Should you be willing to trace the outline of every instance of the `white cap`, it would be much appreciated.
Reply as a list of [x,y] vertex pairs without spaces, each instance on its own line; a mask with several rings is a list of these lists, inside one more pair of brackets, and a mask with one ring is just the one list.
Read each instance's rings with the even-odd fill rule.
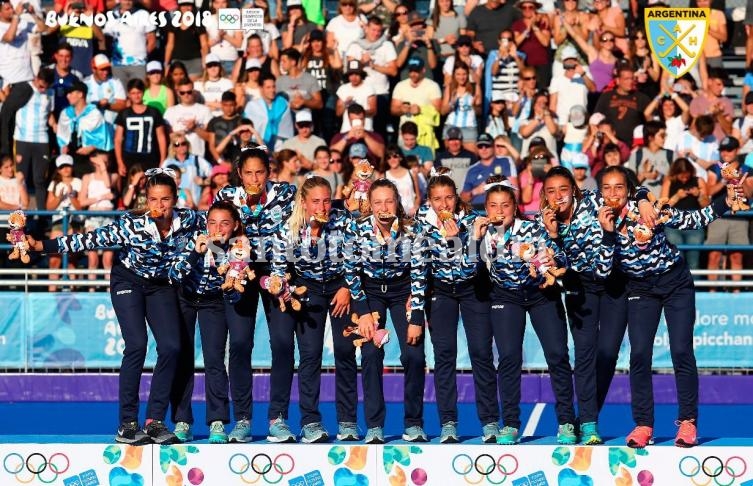
[[302,0],[288,0],[287,3],[287,8],[296,7],[301,7],[302,5]]
[[593,114],[592,114],[590,118],[589,119],[589,124],[594,126],[598,125],[606,118],[604,114],[598,112]]
[[213,53],[208,53],[210,54],[207,54],[204,60],[205,65],[207,65],[211,63],[215,63],[217,64],[221,63],[219,56]]
[[296,123],[307,122],[313,122],[312,112],[308,109],[302,109],[295,114],[295,121]]
[[562,49],[560,58],[563,62],[567,59],[578,59],[579,57],[578,51],[571,45],[567,45]]
[[92,60],[92,66],[97,69],[101,68],[110,67],[111,65],[109,58],[104,54],[97,54]]
[[56,159],[56,160],[55,164],[57,168],[59,168],[65,165],[72,166],[73,166],[74,162],[74,160],[71,155],[64,154],[60,154]]
[[260,69],[261,69],[261,63],[258,59],[254,58],[250,58],[246,60],[245,68],[246,70],[255,69],[253,68]]
[[586,122],[587,111],[585,107],[581,105],[575,105],[570,108],[569,113],[569,120],[573,126],[578,127],[582,127]]
[[146,68],[146,72],[149,73],[158,71],[161,72],[163,71],[162,64],[158,61],[151,61],[147,63]]

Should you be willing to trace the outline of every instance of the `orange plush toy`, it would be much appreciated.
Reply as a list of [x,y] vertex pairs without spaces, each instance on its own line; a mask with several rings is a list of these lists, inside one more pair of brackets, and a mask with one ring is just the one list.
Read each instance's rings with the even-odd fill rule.
[[[380,348],[389,341],[389,332],[388,330],[376,327],[380,316],[380,314],[376,311],[371,313],[375,326],[373,337],[371,340],[362,337],[354,340],[354,346],[360,347],[365,343],[371,341],[375,347]],[[354,313],[351,318],[354,325],[346,327],[343,331],[343,336],[348,337],[353,334],[360,335],[358,332],[358,316]]]
[[347,206],[350,211],[358,211],[362,215],[366,215],[370,213],[370,207],[368,201],[368,192],[372,182],[371,178],[373,174],[374,168],[367,159],[362,159],[356,165],[353,173],[354,177],[352,182],[343,188],[343,195],[347,202]]
[[29,245],[26,239],[25,231],[26,217],[24,211],[18,210],[10,214],[8,221],[10,228],[7,239],[13,246],[13,251],[8,255],[9,260],[20,259],[24,264],[28,264],[30,262],[29,249]]

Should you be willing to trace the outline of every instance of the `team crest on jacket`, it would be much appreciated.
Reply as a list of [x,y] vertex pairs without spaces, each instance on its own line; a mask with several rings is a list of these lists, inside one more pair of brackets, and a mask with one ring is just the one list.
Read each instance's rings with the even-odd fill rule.
[[645,9],[645,22],[647,38],[653,55],[658,62],[671,76],[678,78],[690,71],[701,56],[709,25],[710,13],[710,8],[673,8],[655,7]]

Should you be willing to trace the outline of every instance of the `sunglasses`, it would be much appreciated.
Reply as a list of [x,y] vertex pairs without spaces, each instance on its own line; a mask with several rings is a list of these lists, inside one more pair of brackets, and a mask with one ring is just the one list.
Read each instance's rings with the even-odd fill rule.
[[522,77],[521,79],[525,81],[534,80],[536,79],[535,76],[531,76],[529,77]]
[[547,159],[548,157],[544,154],[538,154],[532,157],[534,158],[532,159],[536,160]]
[[393,159],[395,158],[400,159],[402,155],[395,153],[391,154],[388,154],[387,157],[389,159]]
[[403,11],[397,12],[396,10],[395,15],[396,16],[404,16],[408,14],[408,11]]
[[491,144],[477,144],[477,148],[480,149],[489,149],[491,148]]
[[328,161],[332,164],[338,164],[342,163],[342,159],[338,158],[332,158]]
[[615,38],[613,37],[602,37],[601,40],[603,42],[614,42]]
[[568,65],[563,65],[563,68],[566,70],[572,70],[576,69],[577,65],[575,64],[566,64]]
[[181,95],[188,95],[193,94],[193,91],[191,90],[189,91],[179,91],[178,94]]
[[312,122],[301,122],[297,123],[297,126],[301,128],[310,128],[314,125],[313,124]]
[[208,63],[207,65],[206,63],[206,68],[220,67],[220,63]]
[[499,144],[495,144],[494,147],[497,148],[506,148],[506,146],[504,145]]
[[179,147],[186,146],[189,144],[185,141],[181,141],[183,142],[174,142],[173,145],[175,147]]

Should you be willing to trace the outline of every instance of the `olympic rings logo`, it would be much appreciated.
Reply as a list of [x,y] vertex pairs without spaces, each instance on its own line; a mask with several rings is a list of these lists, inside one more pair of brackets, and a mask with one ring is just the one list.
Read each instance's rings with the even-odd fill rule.
[[[731,456],[725,462],[720,457],[711,455],[706,457],[701,461],[697,457],[691,456],[686,456],[681,459],[678,465],[679,471],[682,475],[689,478],[694,485],[699,486],[709,486],[712,482],[719,486],[730,486],[734,484],[736,479],[742,477],[747,471],[747,462],[741,456]],[[705,483],[697,482],[695,478],[701,474],[707,478]],[[728,477],[730,478],[728,482],[722,482],[722,475],[724,475],[724,481]]]
[[290,454],[284,453],[279,454],[273,459],[268,455],[264,453],[257,453],[249,460],[248,456],[242,453],[235,453],[229,458],[228,465],[230,471],[239,476],[241,480],[246,484],[254,484],[263,478],[266,484],[276,484],[282,481],[283,477],[291,473],[295,467],[295,462],[293,458]]
[[219,21],[222,22],[237,22],[240,18],[241,17],[237,14],[223,14],[219,15]]
[[497,485],[502,484],[506,481],[508,477],[516,473],[519,467],[519,463],[516,457],[507,453],[501,455],[495,460],[493,456],[486,453],[478,455],[474,460],[469,454],[459,454],[454,457],[452,461],[452,469],[457,475],[462,476],[467,484],[474,485],[482,483],[486,479],[487,484]]
[[36,478],[42,483],[47,484],[51,484],[57,481],[59,475],[64,474],[70,467],[70,459],[63,453],[57,452],[51,455],[48,459],[44,454],[37,452],[33,452],[25,457],[18,453],[13,452],[6,455],[3,461],[3,468],[7,473],[15,476],[17,482],[21,484],[29,484]]

